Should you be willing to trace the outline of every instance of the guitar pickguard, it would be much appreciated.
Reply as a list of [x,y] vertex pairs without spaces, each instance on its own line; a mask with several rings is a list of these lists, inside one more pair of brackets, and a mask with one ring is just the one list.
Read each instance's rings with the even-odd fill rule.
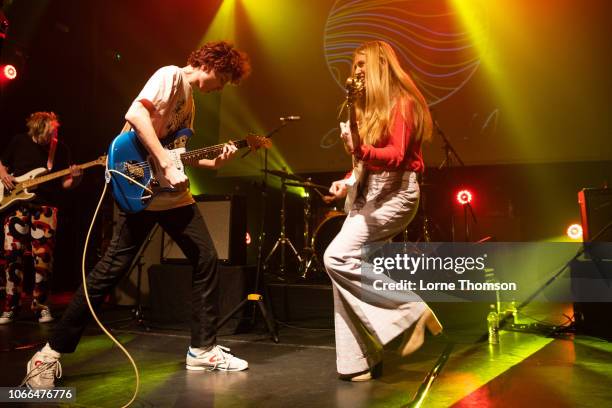
[[[183,147],[173,149],[169,150],[166,150],[168,156],[176,169],[183,173],[185,172],[184,165],[181,159],[181,154],[187,150]],[[160,173],[158,168],[155,165],[153,160],[149,157],[148,159],[150,168],[152,169],[152,181],[158,186],[162,188],[167,190],[172,191],[171,187],[165,180]],[[186,144],[186,140],[182,142]]]

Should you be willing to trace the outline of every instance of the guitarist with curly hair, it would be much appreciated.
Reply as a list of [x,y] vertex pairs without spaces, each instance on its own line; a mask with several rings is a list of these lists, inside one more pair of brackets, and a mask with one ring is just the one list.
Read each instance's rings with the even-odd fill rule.
[[[157,180],[171,188],[154,196],[145,210],[137,212],[120,211],[114,235],[106,253],[87,277],[87,288],[93,307],[98,308],[110,292],[127,272],[139,249],[157,222],[184,252],[193,267],[192,284],[191,341],[186,354],[186,366],[187,370],[206,371],[216,370],[239,371],[249,368],[247,362],[232,355],[227,348],[217,344],[218,296],[217,256],[211,236],[188,188],[188,177],[179,168],[161,142],[184,128],[192,128],[195,110],[192,90],[196,89],[204,93],[221,91],[227,83],[237,84],[250,73],[248,56],[225,41],[205,43],[189,56],[186,67],[166,66],[156,71],[132,103],[125,116],[127,122],[122,134],[134,131],[139,145],[148,153],[150,164],[157,169]],[[27,364],[28,373],[23,382],[33,388],[52,388],[61,372],[59,359],[61,354],[74,352],[91,317],[82,287],[77,291],[48,342]],[[203,168],[216,168],[225,163],[234,155],[237,149],[233,144],[225,144],[217,157],[196,160],[193,164]]]

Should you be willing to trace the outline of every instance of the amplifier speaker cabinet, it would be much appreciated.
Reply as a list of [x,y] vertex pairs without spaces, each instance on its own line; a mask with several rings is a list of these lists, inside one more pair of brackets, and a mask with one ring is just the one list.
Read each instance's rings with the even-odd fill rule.
[[[222,196],[204,195],[194,196],[194,197],[210,233],[221,264],[228,265],[244,265],[246,261],[246,197],[235,195]],[[149,238],[140,250],[142,266],[140,277],[141,281],[138,286],[138,266],[134,266],[127,277],[120,283],[113,293],[112,302],[121,305],[134,305],[140,292],[142,306],[150,304],[149,293],[149,277],[148,270],[153,264],[166,263],[186,264],[187,260],[181,250],[169,236],[163,232],[159,226],[155,226]],[[114,221],[118,215],[118,210],[115,205],[114,214]]]
[[[238,195],[199,195],[194,197],[212,238],[220,262],[229,265],[244,265],[246,261],[246,236],[247,220],[246,197]],[[172,239],[166,234],[162,232],[161,263],[186,263],[187,261],[184,254]]]

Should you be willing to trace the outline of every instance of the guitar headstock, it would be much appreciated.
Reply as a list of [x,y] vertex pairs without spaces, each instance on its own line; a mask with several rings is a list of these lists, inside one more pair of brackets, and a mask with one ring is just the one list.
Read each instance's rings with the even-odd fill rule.
[[353,103],[358,100],[363,98],[365,95],[365,75],[362,73],[348,78],[345,84],[346,89],[347,93],[347,99],[349,103]]
[[271,139],[260,135],[249,134],[246,139],[248,146],[251,151],[255,151],[260,148],[268,149],[272,147],[272,143]]

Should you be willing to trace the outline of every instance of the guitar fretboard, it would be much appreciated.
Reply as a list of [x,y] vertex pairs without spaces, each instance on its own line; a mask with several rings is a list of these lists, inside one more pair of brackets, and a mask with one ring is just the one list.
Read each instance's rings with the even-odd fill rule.
[[[181,154],[181,161],[186,164],[191,165],[202,159],[213,159],[220,155],[222,151],[225,143],[216,145],[203,148],[197,149]],[[248,143],[246,139],[236,141],[232,143],[239,149],[243,148],[248,147]]]
[[[36,177],[30,180],[23,181],[20,185],[24,188],[27,188],[35,186],[52,180],[58,178],[63,177],[71,173],[70,168],[59,171]],[[98,165],[104,165],[105,157],[104,158],[100,158],[93,161],[76,166],[81,169],[84,169]]]

